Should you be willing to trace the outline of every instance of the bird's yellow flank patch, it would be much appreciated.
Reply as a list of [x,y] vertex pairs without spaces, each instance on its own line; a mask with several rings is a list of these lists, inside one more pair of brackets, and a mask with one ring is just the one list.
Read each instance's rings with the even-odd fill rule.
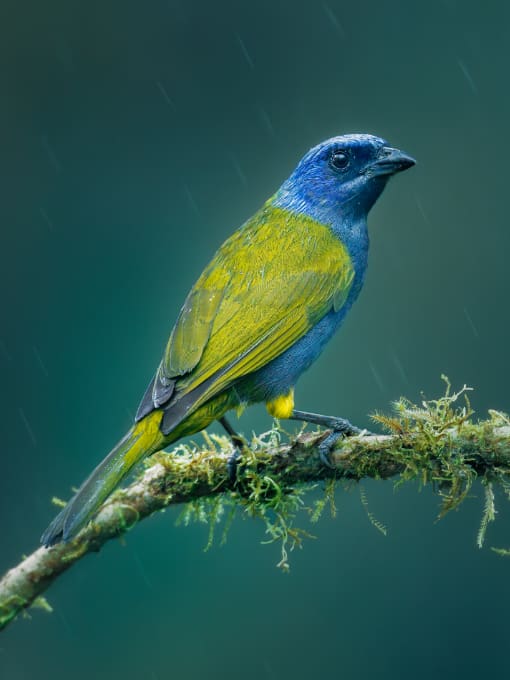
[[266,403],[266,407],[269,414],[275,418],[282,419],[290,418],[294,408],[294,391],[292,388],[288,394],[279,396],[272,400]]

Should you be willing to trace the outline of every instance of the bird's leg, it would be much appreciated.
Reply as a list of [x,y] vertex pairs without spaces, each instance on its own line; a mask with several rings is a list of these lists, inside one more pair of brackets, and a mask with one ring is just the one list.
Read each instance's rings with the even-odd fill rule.
[[320,461],[326,466],[332,468],[333,466],[330,459],[330,455],[333,450],[336,443],[342,437],[358,435],[365,431],[353,425],[347,420],[342,418],[306,412],[293,409],[289,419],[302,421],[318,425],[333,430],[318,447]]
[[230,481],[234,484],[236,482],[237,474],[237,469],[242,450],[245,444],[243,439],[233,428],[225,416],[219,418],[219,422],[225,430],[231,439],[234,447],[234,451],[229,458],[227,462],[227,469]]
[[226,417],[224,416],[219,419],[219,422],[225,430],[232,440],[234,446],[238,448],[244,446],[244,441],[242,437],[238,434],[230,424]]

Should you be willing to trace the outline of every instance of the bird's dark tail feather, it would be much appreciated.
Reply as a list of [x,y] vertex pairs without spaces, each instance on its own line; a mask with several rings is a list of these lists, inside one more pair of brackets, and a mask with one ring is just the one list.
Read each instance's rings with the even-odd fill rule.
[[159,428],[162,412],[154,411],[132,427],[126,435],[94,470],[67,505],[55,518],[43,534],[40,541],[44,546],[48,547],[61,541],[69,541],[83,528],[124,477],[128,474],[135,464],[145,457],[161,449],[164,444],[164,438]]

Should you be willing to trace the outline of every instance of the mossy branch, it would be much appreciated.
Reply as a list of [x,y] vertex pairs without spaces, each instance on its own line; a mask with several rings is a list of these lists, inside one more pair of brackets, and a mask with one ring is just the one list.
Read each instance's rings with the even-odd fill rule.
[[[474,480],[481,477],[485,487],[485,506],[476,544],[482,547],[487,526],[495,517],[493,485],[501,484],[508,496],[510,487],[510,419],[502,413],[490,410],[488,420],[474,422],[465,389],[451,395],[448,382],[446,395],[437,400],[425,401],[419,407],[403,399],[394,404],[395,416],[374,416],[375,420],[384,425],[391,434],[353,437],[342,441],[332,456],[333,468],[325,468],[319,460],[318,446],[327,434],[303,432],[288,443],[282,443],[280,430],[276,429],[253,440],[243,456],[238,485],[233,488],[227,475],[227,461],[232,451],[228,438],[205,436],[205,446],[198,449],[180,445],[171,453],[160,452],[149,459],[141,476],[128,487],[117,491],[103,507],[93,522],[71,542],[46,549],[41,547],[5,574],[0,583],[0,629],[4,628],[21,612],[32,606],[49,607],[42,595],[55,579],[86,554],[99,551],[106,542],[123,534],[144,518],[170,505],[187,503],[183,516],[185,523],[194,517],[210,522],[209,544],[213,537],[214,528],[226,506],[230,507],[227,525],[238,508],[245,515],[264,520],[270,542],[280,540],[282,549],[281,567],[288,568],[287,550],[299,544],[306,533],[294,526],[293,521],[300,508],[308,510],[312,521],[316,521],[329,501],[334,514],[334,479],[360,480],[364,478],[385,479],[399,475],[398,483],[417,478],[422,484],[433,484],[442,500],[440,516],[457,506],[466,496]],[[307,485],[326,479],[326,496],[311,508],[305,506],[302,497]],[[456,404],[463,396],[465,402],[461,407]]]

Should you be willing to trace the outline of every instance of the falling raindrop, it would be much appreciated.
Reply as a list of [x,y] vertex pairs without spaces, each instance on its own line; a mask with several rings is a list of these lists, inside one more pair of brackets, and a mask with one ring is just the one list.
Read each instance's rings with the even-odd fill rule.
[[174,111],[177,110],[174,102],[169,96],[167,91],[163,85],[160,81],[156,81],[156,85],[163,97],[165,101]]
[[479,339],[479,334],[478,330],[473,321],[473,320],[466,307],[464,307],[463,310],[466,318],[475,338]]
[[430,225],[430,221],[427,214],[424,209],[423,205],[420,198],[415,194],[415,200],[418,210],[420,213],[423,219],[427,225]]
[[184,184],[183,186],[190,206],[197,216],[200,216],[200,211],[197,203],[188,185]]
[[474,94],[478,95],[478,90],[476,85],[465,63],[458,57],[457,62],[467,82],[471,89]]
[[335,13],[327,3],[323,3],[323,9],[331,23],[342,38],[345,38],[346,34]]
[[20,416],[31,440],[33,445],[36,446],[37,444],[36,439],[34,433],[26,416],[22,408],[20,407],[19,406],[18,411]]
[[242,52],[248,64],[253,71],[254,68],[254,63],[252,58],[248,51],[244,42],[240,36],[236,32],[236,38]]
[[269,133],[274,137],[276,136],[274,128],[270,118],[267,112],[263,107],[259,105],[259,112],[261,119]]
[[47,136],[41,136],[41,142],[43,147],[46,152],[48,157],[51,164],[54,168],[57,173],[60,173],[62,167],[60,162],[57,157],[53,148],[51,145]]
[[143,581],[149,590],[153,590],[153,584],[139,555],[137,551],[133,551],[132,555],[135,563]]
[[376,383],[382,393],[385,394],[385,390],[383,382],[379,373],[376,369],[374,365],[369,360],[369,367]]
[[406,372],[399,358],[394,349],[392,349],[391,354],[392,360],[404,383],[409,384],[409,380]]
[[234,155],[230,155],[230,159],[235,170],[244,185],[247,185],[247,179],[235,156]]
[[40,207],[39,211],[43,219],[46,223],[50,231],[54,231],[54,225],[52,221],[44,208]]
[[33,349],[33,351],[37,362],[40,367],[43,373],[47,378],[49,375],[49,373],[43,361],[39,351],[38,349],[34,344]]
[[56,610],[56,614],[70,638],[72,639],[77,638],[67,618],[62,611],[62,607],[59,603],[59,607]]

